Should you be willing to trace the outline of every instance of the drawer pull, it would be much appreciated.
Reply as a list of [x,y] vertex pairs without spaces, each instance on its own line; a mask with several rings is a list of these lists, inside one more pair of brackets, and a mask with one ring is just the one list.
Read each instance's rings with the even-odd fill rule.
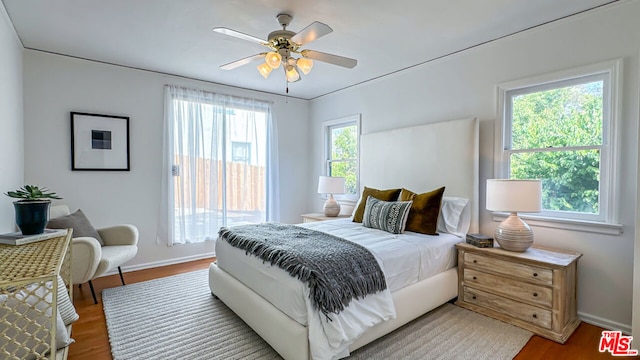
[[533,314],[533,318],[537,318],[537,315],[535,314]]
[[533,293],[533,296],[536,297],[538,296],[538,293]]
[[473,263],[477,263],[477,260],[473,260]]
[[476,298],[475,294],[473,297],[472,295],[472,299],[475,300]]
[[476,280],[477,279],[476,276],[473,276],[473,280]]
[[538,276],[538,273],[533,273],[533,276],[536,277]]

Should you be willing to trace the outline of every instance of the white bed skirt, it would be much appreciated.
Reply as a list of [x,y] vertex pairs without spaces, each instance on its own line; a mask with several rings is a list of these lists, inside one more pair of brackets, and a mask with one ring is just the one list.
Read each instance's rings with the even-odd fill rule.
[[[271,346],[286,360],[309,360],[310,356],[307,328],[292,319],[256,293],[220,268],[212,262],[209,272],[209,284],[211,292],[221,300]],[[363,334],[355,343],[350,346],[351,352],[381,337],[452,299],[457,296],[457,269],[455,267],[392,293],[397,314],[397,318],[376,325]]]

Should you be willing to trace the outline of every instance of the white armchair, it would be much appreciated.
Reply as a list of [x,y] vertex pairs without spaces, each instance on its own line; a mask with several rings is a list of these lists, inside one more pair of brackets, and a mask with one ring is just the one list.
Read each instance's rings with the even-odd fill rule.
[[[97,298],[91,280],[96,278],[107,272],[117,268],[123,285],[125,284],[121,268],[121,265],[133,259],[137,253],[138,231],[134,225],[124,224],[96,229],[104,244],[103,246],[96,238],[90,237],[73,237],[72,242],[73,249],[72,268],[72,280],[73,284],[82,284],[88,281],[94,301],[97,305]],[[50,207],[50,219],[56,218],[71,214],[67,205],[56,205]]]

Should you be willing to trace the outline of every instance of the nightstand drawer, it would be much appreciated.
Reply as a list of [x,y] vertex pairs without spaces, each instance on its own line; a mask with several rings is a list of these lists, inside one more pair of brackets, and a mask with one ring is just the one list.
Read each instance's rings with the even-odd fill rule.
[[547,287],[525,283],[471,269],[464,269],[464,281],[466,285],[475,287],[484,288],[493,292],[512,297],[533,304],[551,308],[552,306],[552,289]]
[[528,281],[548,285],[552,285],[553,281],[553,272],[552,270],[529,265],[505,261],[469,252],[464,252],[464,260],[467,267],[479,267],[487,271],[494,273],[516,277]]
[[487,308],[533,324],[546,329],[551,329],[552,318],[551,311],[543,309],[530,305],[508,299],[476,289],[464,286],[463,301]]

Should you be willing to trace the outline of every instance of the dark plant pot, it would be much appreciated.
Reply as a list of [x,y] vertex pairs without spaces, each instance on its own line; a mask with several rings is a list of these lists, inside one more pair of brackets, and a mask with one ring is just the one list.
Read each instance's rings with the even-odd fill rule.
[[17,201],[13,203],[15,210],[16,223],[23,235],[31,235],[43,233],[46,225],[48,221],[49,209],[51,202],[47,200],[41,201]]

